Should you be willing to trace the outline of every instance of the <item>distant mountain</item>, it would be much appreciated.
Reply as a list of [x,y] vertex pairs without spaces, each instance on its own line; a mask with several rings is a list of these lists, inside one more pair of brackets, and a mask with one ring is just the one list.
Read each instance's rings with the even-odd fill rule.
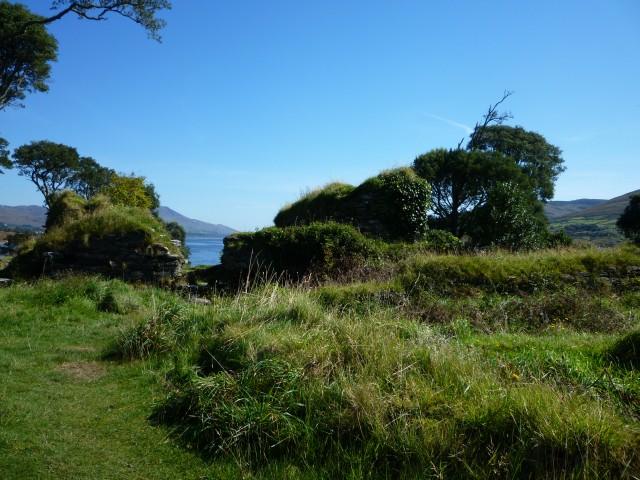
[[46,219],[46,209],[41,206],[32,205],[28,206],[6,206],[0,205],[0,228],[3,224],[15,228],[19,227],[32,230],[35,229],[42,229]]
[[161,206],[158,213],[161,218],[167,222],[176,222],[182,226],[188,234],[203,234],[223,237],[235,232],[236,230],[224,225],[218,224],[213,224],[194,219],[189,218],[173,210],[169,207]]
[[545,204],[545,214],[550,220],[575,213],[582,210],[599,205],[608,201],[605,199],[576,199],[578,200],[564,201],[550,201]]
[[[46,221],[46,208],[41,206],[6,206],[0,205],[0,227],[4,226],[12,228],[41,229]],[[224,237],[235,231],[234,229],[220,224],[213,224],[189,218],[167,207],[161,206],[159,210],[159,216],[164,220],[168,222],[174,221],[183,226],[188,234],[203,234]]]
[[631,195],[640,194],[640,190],[636,190],[603,202],[554,218],[549,216],[552,228],[563,229],[574,239],[587,240],[602,246],[612,246],[625,240],[618,230],[615,224],[629,202]]
[[614,198],[610,200],[603,202],[572,214],[566,215],[561,217],[561,219],[578,216],[584,218],[606,218],[614,221],[615,222],[622,213],[629,202],[630,197],[634,195],[640,195],[640,190],[636,190]]

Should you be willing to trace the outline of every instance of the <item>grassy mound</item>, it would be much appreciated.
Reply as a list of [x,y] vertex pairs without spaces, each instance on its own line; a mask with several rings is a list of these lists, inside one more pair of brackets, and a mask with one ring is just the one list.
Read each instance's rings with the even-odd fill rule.
[[351,224],[363,232],[374,237],[398,241],[414,241],[423,237],[427,230],[427,213],[430,202],[430,186],[410,168],[401,168],[383,172],[377,176],[369,179],[357,187],[338,183],[332,183],[321,189],[310,192],[292,204],[286,206],[275,217],[274,222],[277,227],[283,227],[330,221]]
[[20,253],[11,263],[8,268],[8,274],[18,277],[28,277],[41,274],[59,258],[72,263],[69,269],[82,271],[85,264],[92,269],[115,262],[123,265],[127,262],[135,263],[134,255],[145,255],[146,249],[155,245],[174,255],[180,255],[179,248],[174,245],[163,223],[148,210],[111,204],[105,197],[96,197],[87,202],[71,192],[63,192],[53,204],[48,216],[46,233],[21,249]]

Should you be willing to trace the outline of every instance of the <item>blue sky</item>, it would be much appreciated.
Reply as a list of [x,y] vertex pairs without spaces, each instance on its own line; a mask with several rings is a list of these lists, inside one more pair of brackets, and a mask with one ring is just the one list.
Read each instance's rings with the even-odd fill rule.
[[[98,24],[66,17],[49,28],[59,41],[59,60],[53,67],[49,93],[28,95],[25,108],[0,111],[0,134],[15,147],[33,140],[46,139],[75,146],[80,152],[115,170],[145,175],[158,189],[163,203],[191,217],[244,229],[269,225],[278,209],[309,188],[338,180],[356,184],[386,168],[409,164],[419,154],[436,147],[453,147],[504,89],[516,91],[505,107],[515,115],[512,123],[539,132],[563,150],[567,169],[557,184],[556,199],[609,198],[640,187],[640,3],[636,1],[454,1],[430,2],[422,0],[384,1],[174,0],[160,44],[148,39],[140,27],[117,17]],[[41,204],[41,197],[27,180],[11,173],[0,176],[0,204]],[[49,1],[32,0],[21,2],[44,14]]]

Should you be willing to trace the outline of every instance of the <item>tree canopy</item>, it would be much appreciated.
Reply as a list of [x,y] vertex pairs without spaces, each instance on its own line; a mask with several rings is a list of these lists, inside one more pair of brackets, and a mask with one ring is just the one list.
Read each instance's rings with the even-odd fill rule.
[[71,189],[86,200],[94,196],[102,189],[107,187],[110,183],[116,172],[114,170],[101,166],[97,161],[90,157],[80,157],[75,171],[67,183],[67,187]]
[[511,159],[501,154],[494,152],[470,151],[459,149],[448,150],[444,149],[435,149],[414,159],[413,169],[431,185],[431,209],[435,218],[434,222],[437,227],[446,229],[459,236],[467,233],[468,228],[465,224],[465,219],[469,218],[469,214],[486,203],[489,192],[497,182],[510,182],[520,185],[526,184],[527,180]]
[[546,236],[546,222],[542,213],[542,204],[553,197],[555,182],[564,169],[561,149],[548,143],[542,135],[522,128],[502,125],[512,114],[499,112],[498,107],[513,94],[507,90],[499,101],[490,106],[473,130],[465,147],[463,138],[454,150],[437,149],[415,158],[413,169],[432,185],[431,225],[451,231],[458,236],[469,234],[477,245],[498,245],[510,248],[530,248]]
[[559,175],[565,170],[561,150],[557,147],[548,143],[543,135],[527,130],[519,126],[491,125],[474,132],[468,146],[469,149],[494,152],[498,152],[512,159],[528,178],[539,200],[544,201],[550,200],[554,194],[554,185]]
[[617,226],[626,238],[637,244],[640,244],[640,195],[633,195],[630,200],[624,211],[617,221]]
[[[0,110],[12,105],[20,105],[27,93],[38,91],[43,92],[48,90],[47,81],[50,75],[50,62],[57,60],[57,42],[41,23],[45,18],[32,13],[23,5],[11,3],[5,0],[0,0]],[[27,29],[24,25],[30,25]]]
[[37,141],[17,148],[13,154],[14,163],[19,175],[29,178],[43,195],[46,207],[50,207],[53,194],[67,187],[69,181],[77,171],[79,164],[79,155],[75,148],[48,141]]

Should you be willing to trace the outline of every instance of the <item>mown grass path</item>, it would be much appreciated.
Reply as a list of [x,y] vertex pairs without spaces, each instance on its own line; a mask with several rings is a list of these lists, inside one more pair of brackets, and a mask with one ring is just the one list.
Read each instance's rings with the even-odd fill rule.
[[118,364],[101,360],[102,351],[127,320],[124,316],[97,312],[89,303],[75,300],[61,302],[60,306],[38,305],[37,292],[22,292],[13,289],[0,292],[0,479],[195,479],[206,478],[212,467],[167,439],[167,430],[151,425],[148,420],[153,401],[159,394],[159,381],[144,362]]

